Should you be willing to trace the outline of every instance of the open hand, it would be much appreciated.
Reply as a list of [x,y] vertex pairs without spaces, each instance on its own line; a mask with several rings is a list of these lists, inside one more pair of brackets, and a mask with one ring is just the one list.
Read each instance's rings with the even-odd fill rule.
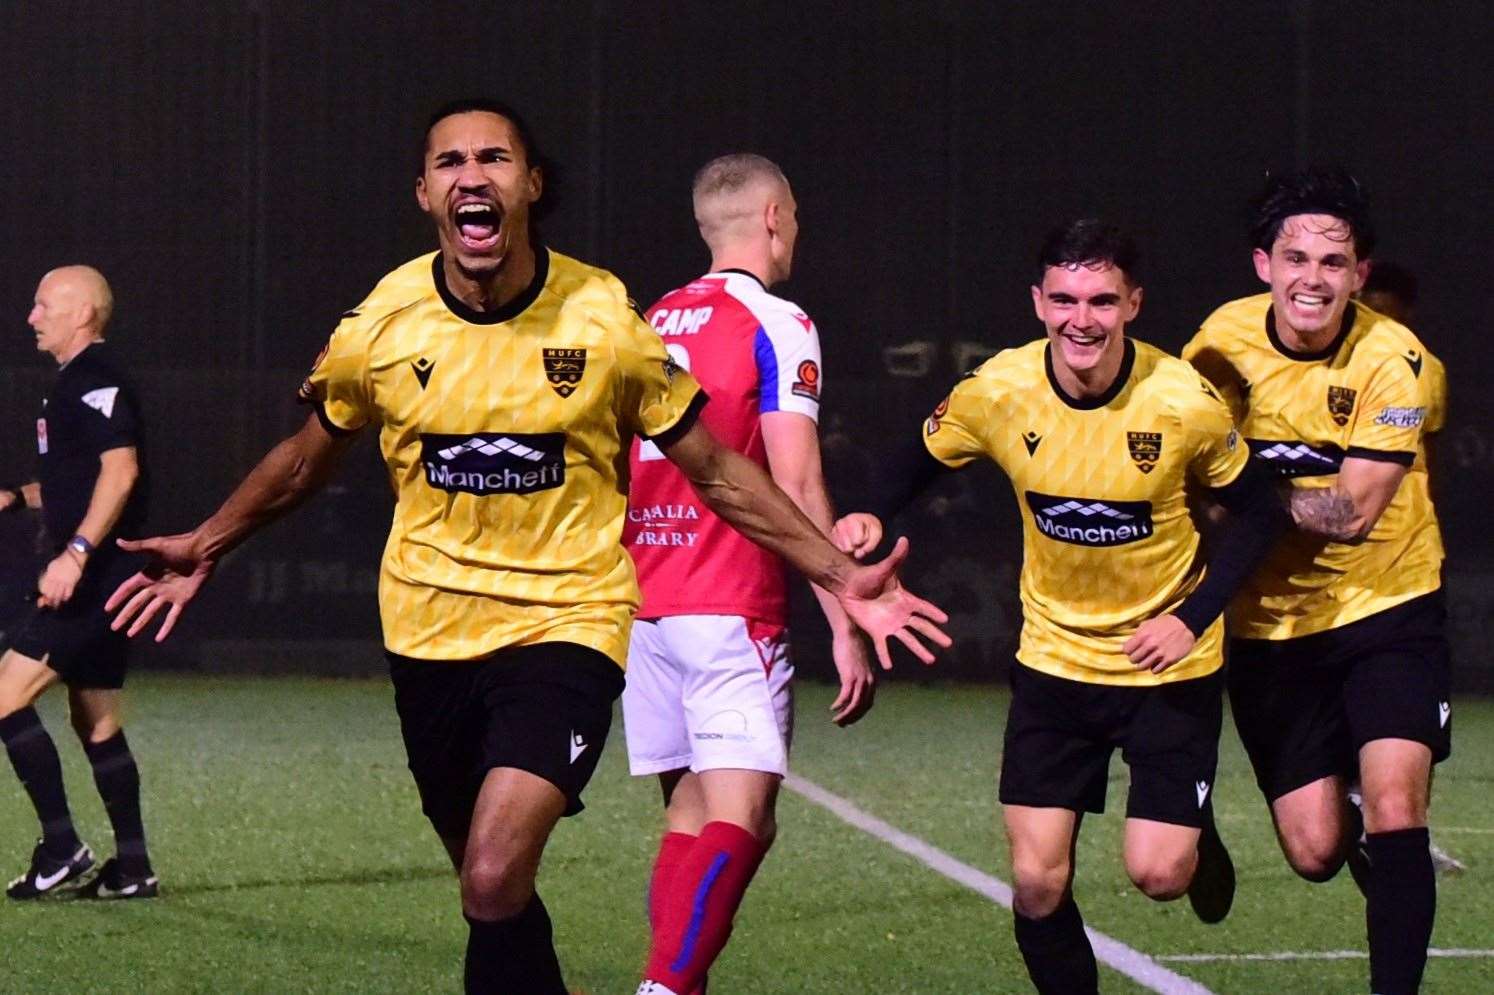
[[119,609],[110,627],[117,631],[128,625],[128,635],[133,637],[139,634],[164,607],[168,611],[154,638],[159,643],[168,637],[183,609],[195,596],[213,572],[216,562],[195,550],[195,534],[187,533],[173,536],[134,540],[119,540],[118,545],[126,551],[146,553],[152,559],[149,565],[123,582],[110,597],[105,606],[106,613]]
[[856,567],[837,597],[847,614],[856,625],[870,637],[882,669],[892,669],[886,640],[894,636],[925,664],[932,664],[935,655],[917,638],[920,634],[942,648],[950,646],[952,641],[935,623],[948,622],[948,616],[936,606],[913,595],[901,586],[896,570],[907,556],[909,545],[906,537],[901,537],[887,557],[874,564]]

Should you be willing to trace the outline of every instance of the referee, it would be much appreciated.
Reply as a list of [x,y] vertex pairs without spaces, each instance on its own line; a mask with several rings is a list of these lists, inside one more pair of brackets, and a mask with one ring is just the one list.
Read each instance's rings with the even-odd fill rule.
[[71,722],[84,747],[116,837],[117,853],[87,885],[84,892],[97,898],[149,898],[159,890],[148,856],[141,817],[139,774],[119,719],[120,692],[126,675],[128,640],[110,629],[103,607],[109,593],[139,565],[114,545],[115,538],[139,536],[146,509],[141,417],[136,394],[102,337],[113,310],[112,292],[100,272],[85,266],[69,266],[49,272],[39,284],[28,323],[35,329],[38,349],[50,354],[61,368],[37,420],[38,480],[0,490],[0,510],[40,507],[47,547],[55,554],[40,577],[36,602],[0,658],[0,739],[37,812],[43,832],[28,869],[6,889],[11,899],[32,899],[53,892],[91,870],[95,856],[76,834],[68,807],[57,749],[32,705],[43,692],[60,681],[68,686]]
[[633,307],[616,277],[544,247],[534,228],[544,186],[543,157],[518,113],[498,102],[473,99],[443,106],[427,123],[414,193],[436,229],[440,249],[395,268],[339,325],[300,392],[314,410],[301,429],[269,453],[216,513],[190,533],[125,545],[154,555],[160,572],[138,574],[119,587],[108,606],[133,636],[165,608],[161,640],[225,553],[320,486],[355,431],[375,424],[397,502],[381,570],[380,611],[405,747],[425,812],[457,867],[469,933],[465,979],[468,992],[552,995],[565,992],[546,909],[533,887],[544,846],[561,817],[576,813],[608,733],[639,595],[631,561],[620,542],[626,506],[627,453],[633,436],[647,436],[684,472],[714,511],[837,595],[849,616],[871,634],[884,660],[890,635],[918,647],[917,632],[947,646],[938,610],[901,590],[893,571],[900,556],[864,568],[837,551],[755,462],[720,445],[696,420],[706,397]]

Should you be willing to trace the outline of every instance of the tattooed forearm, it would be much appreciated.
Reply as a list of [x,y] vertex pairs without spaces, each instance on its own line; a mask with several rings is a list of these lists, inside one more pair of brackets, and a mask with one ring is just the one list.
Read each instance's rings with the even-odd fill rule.
[[1333,488],[1295,488],[1288,493],[1288,506],[1296,526],[1302,530],[1342,542],[1354,542],[1363,538],[1358,513],[1351,497]]

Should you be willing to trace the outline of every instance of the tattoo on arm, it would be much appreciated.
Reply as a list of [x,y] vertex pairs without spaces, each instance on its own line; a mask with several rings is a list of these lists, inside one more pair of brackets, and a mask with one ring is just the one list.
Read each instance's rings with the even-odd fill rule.
[[1362,538],[1356,521],[1357,510],[1351,497],[1333,488],[1300,488],[1289,491],[1288,506],[1295,524],[1301,530],[1342,542],[1351,542]]

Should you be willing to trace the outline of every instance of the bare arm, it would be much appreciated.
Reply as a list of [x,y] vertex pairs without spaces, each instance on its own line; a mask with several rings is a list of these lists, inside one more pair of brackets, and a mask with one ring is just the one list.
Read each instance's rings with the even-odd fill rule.
[[[817,427],[814,421],[805,414],[781,411],[765,413],[760,420],[771,477],[794,503],[823,533],[829,533],[834,521],[833,507],[824,480]],[[874,675],[867,661],[864,647],[852,623],[833,594],[816,585],[810,585],[832,632],[832,655],[840,680],[840,693],[830,707],[836,723],[851,724],[871,707],[874,682]]]
[[784,558],[811,581],[835,595],[842,591],[856,563],[833,547],[818,528],[760,466],[743,455],[721,444],[698,422],[682,436],[662,448],[667,458],[679,467],[709,507],[754,543]]
[[[834,523],[833,510],[823,475],[816,424],[806,415],[789,412],[772,412],[761,416],[761,426],[772,479],[821,532],[828,534]],[[833,632],[838,634],[851,631],[851,624],[830,592],[816,585],[814,592]]]
[[85,516],[75,530],[94,547],[107,536],[121,516],[139,476],[139,467],[136,447],[128,446],[108,450],[100,454],[100,470]]
[[312,414],[300,430],[270,451],[214,514],[189,533],[118,543],[123,549],[150,554],[152,565],[123,582],[106,603],[106,611],[119,610],[111,626],[117,630],[129,624],[129,635],[137,635],[163,607],[169,610],[155,637],[157,643],[167,638],[183,608],[193,599],[215,569],[217,561],[262,526],[284,515],[320,488],[351,441],[351,436],[334,435]]
[[194,530],[201,553],[216,560],[238,545],[254,532],[284,515],[307,499],[325,484],[341,455],[349,448],[353,435],[332,435],[315,414],[309,416],[299,431],[274,447],[246,477],[217,511]]
[[[136,449],[130,445],[104,451],[99,457],[100,468],[85,516],[74,533],[81,536],[92,546],[96,546],[111,530],[123,512],[139,474]],[[38,581],[39,606],[55,609],[70,600],[85,571],[88,555],[69,546],[48,564]]]
[[940,609],[909,594],[898,581],[895,570],[907,554],[907,541],[902,539],[887,558],[873,565],[861,565],[836,549],[815,525],[755,462],[721,444],[698,422],[677,437],[659,443],[666,456],[683,472],[709,507],[750,540],[787,560],[809,579],[832,593],[851,620],[871,637],[884,669],[892,666],[885,642],[895,636],[926,664],[934,658],[918,639],[919,634],[944,647],[951,641],[934,623],[948,621]]
[[1293,488],[1286,497],[1296,528],[1340,542],[1358,543],[1367,537],[1394,496],[1407,471],[1405,466],[1394,462],[1348,457],[1343,462],[1334,485],[1323,488]]

